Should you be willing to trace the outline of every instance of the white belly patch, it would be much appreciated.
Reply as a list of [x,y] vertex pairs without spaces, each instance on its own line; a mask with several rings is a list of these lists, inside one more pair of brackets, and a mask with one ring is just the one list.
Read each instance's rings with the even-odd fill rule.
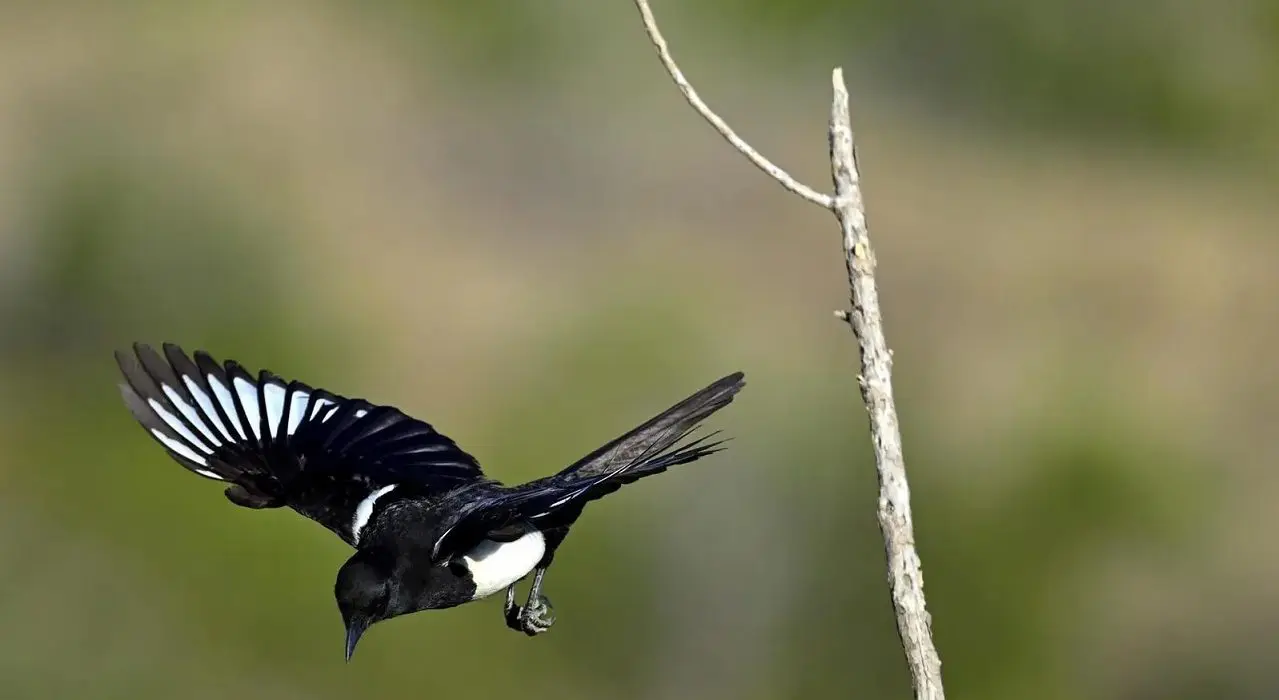
[[485,540],[463,556],[462,560],[472,575],[476,588],[473,599],[480,599],[502,590],[527,575],[541,559],[545,551],[545,540],[541,532],[534,530],[511,542],[497,542]]

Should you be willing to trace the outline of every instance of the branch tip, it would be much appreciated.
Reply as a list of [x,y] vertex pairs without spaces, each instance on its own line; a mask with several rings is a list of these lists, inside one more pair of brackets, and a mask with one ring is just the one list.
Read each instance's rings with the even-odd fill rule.
[[827,209],[832,207],[834,198],[799,182],[788,173],[761,154],[742,138],[704,102],[687,79],[671,54],[667,43],[660,30],[647,0],[633,0],[650,41],[667,73],[691,107],[743,156],[787,190],[809,202]]

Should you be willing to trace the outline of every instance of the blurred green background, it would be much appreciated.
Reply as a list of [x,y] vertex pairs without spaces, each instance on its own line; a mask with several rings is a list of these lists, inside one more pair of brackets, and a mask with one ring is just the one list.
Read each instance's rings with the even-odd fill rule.
[[[656,63],[629,1],[220,2],[0,3],[0,698],[320,699],[438,697],[721,699],[908,697],[874,513],[876,482],[855,382],[855,342],[831,314],[848,296],[834,219],[786,194],[745,162],[689,111]],[[1279,564],[1276,450],[1279,205],[1279,1],[919,0],[704,0],[655,6],[678,59],[705,96],[743,135],[802,180],[825,189],[830,67],[848,72],[927,585],[948,690],[953,698],[1279,698]],[[134,424],[118,398],[111,351],[135,340],[170,341],[404,409],[452,435],[506,482],[547,474],[730,370],[748,372],[743,397],[712,422],[736,437],[727,454],[628,488],[587,511],[546,581],[561,621],[535,641],[504,628],[498,600],[399,619],[376,627],[347,666],[331,582],[348,551],[335,537],[290,512],[241,510],[172,462]]]

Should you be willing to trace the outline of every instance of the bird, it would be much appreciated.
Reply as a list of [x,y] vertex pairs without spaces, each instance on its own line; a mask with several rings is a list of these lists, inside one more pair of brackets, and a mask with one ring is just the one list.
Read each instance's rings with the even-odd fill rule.
[[[635,481],[725,450],[719,430],[688,440],[706,418],[729,404],[745,385],[742,371],[726,375],[550,476],[509,486],[485,474],[476,458],[428,423],[410,416],[393,406],[345,396],[261,369],[253,374],[235,360],[218,361],[202,349],[189,355],[175,343],[162,343],[160,350],[136,341],[131,352],[117,349],[115,357],[123,378],[118,387],[133,418],[182,466],[200,476],[225,483],[224,495],[231,503],[249,509],[288,508],[330,530],[355,550],[338,570],[333,592],[345,627],[345,659],[349,663],[362,636],[375,623],[420,611],[452,608],[505,591],[503,615],[507,627],[533,637],[548,631],[556,619],[542,582],[557,552],[587,504]],[[515,604],[516,584],[533,574],[525,604]]]

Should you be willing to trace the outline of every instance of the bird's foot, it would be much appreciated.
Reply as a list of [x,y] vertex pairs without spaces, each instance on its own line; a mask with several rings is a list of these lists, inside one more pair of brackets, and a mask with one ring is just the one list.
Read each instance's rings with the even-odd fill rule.
[[551,603],[540,591],[545,569],[539,569],[534,579],[526,604],[522,606],[515,605],[515,584],[507,587],[504,609],[504,616],[507,626],[511,629],[522,632],[531,637],[541,634],[549,630],[556,620]]
[[504,609],[506,623],[509,628],[522,632],[531,637],[541,634],[549,630],[556,620],[551,603],[547,597],[539,596],[530,600],[526,606],[509,605]]
[[530,637],[539,635],[549,630],[556,620],[551,603],[548,598],[539,595],[530,599],[526,605],[520,609],[518,629]]

